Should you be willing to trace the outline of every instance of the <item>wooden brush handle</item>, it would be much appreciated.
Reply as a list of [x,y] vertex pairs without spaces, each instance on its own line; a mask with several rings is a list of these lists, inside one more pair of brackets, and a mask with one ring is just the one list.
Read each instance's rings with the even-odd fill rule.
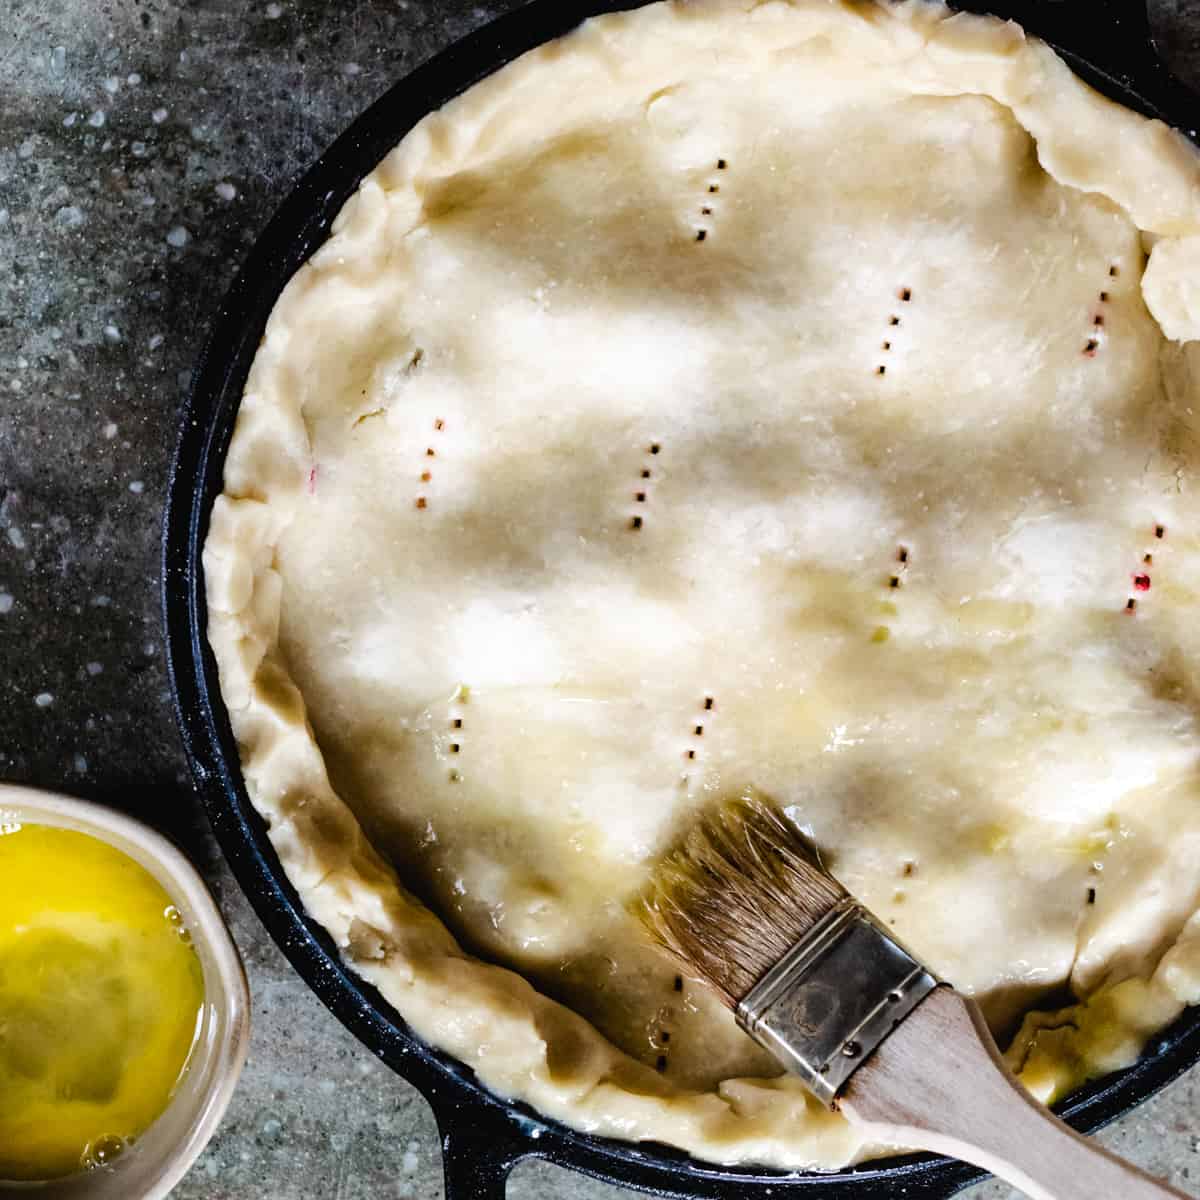
[[838,1102],[843,1113],[872,1140],[945,1154],[982,1167],[1026,1193],[1033,1200],[1163,1200],[1167,1197],[1188,1198],[1079,1135],[1023,1090],[1004,1063],[976,1003],[944,986],[929,994],[850,1079]]

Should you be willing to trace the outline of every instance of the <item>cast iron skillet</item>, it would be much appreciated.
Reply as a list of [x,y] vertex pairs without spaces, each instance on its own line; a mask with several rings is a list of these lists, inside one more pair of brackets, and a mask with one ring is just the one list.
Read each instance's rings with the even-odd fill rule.
[[[386,1001],[344,965],[327,933],[309,919],[283,871],[244,789],[237,752],[205,633],[207,620],[201,553],[245,379],[270,310],[287,280],[326,238],[331,222],[361,180],[419,119],[527,50],[568,31],[589,15],[636,6],[638,0],[536,0],[466,38],[401,81],[363,114],[315,164],[271,221],[224,300],[196,371],[169,486],[164,532],[163,600],[170,672],[184,744],[213,828],[235,874],[272,936],[314,991],[363,1043],[428,1097],[442,1134],[448,1200],[501,1200],[508,1172],[521,1159],[535,1156],[617,1184],[669,1196],[756,1199],[768,1196],[824,1200],[943,1200],[981,1176],[974,1168],[931,1156],[911,1156],[826,1175],[787,1175],[755,1167],[716,1167],[659,1144],[636,1144],[582,1134],[489,1093],[460,1062],[418,1040]],[[1125,105],[1164,119],[1196,138],[1200,100],[1172,79],[1153,48],[1142,0],[959,0],[958,8],[1010,17],[1056,46],[1078,75]],[[1136,1066],[1086,1086],[1062,1110],[1075,1127],[1090,1132],[1131,1108],[1200,1059],[1200,1013],[1191,1010],[1152,1043]]]

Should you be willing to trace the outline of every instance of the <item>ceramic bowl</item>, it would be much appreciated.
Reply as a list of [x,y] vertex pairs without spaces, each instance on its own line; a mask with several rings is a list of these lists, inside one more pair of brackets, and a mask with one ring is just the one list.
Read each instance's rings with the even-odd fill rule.
[[0,824],[41,824],[78,831],[105,841],[139,863],[157,879],[181,913],[201,963],[205,993],[197,1040],[168,1108],[141,1137],[110,1164],[56,1180],[30,1183],[0,1181],[0,1197],[25,1200],[160,1200],[181,1179],[209,1141],[229,1103],[247,1054],[251,999],[240,957],[216,904],[196,869],[174,845],[145,825],[108,808],[62,795],[0,784]]

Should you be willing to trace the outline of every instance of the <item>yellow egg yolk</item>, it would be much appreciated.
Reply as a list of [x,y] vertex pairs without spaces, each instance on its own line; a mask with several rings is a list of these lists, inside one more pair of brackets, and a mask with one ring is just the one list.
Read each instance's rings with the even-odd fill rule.
[[167,1106],[194,1043],[203,1002],[203,979],[199,960],[171,898],[149,872],[118,849],[86,834],[34,824],[0,834],[0,1179],[30,1181],[60,1177],[106,1161],[146,1130]]

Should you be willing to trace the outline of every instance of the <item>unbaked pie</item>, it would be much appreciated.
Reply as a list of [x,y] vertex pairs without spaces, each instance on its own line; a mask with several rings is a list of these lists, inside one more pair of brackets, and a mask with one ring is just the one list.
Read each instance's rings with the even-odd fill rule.
[[980,998],[1028,1086],[1048,1097],[1134,1059],[1145,1039],[1200,996],[1200,507],[1194,490],[1200,431],[1200,164],[1182,136],[1100,98],[1016,26],[923,4],[717,1],[607,15],[514,63],[422,122],[370,175],[277,303],[247,384],[205,550],[210,633],[249,791],[307,908],[420,1035],[469,1064],[489,1086],[583,1129],[675,1144],[709,1159],[830,1168],[863,1153],[852,1132],[777,1071],[709,994],[650,951],[625,907],[657,859],[714,799],[753,785],[813,832],[840,877],[947,979]]

